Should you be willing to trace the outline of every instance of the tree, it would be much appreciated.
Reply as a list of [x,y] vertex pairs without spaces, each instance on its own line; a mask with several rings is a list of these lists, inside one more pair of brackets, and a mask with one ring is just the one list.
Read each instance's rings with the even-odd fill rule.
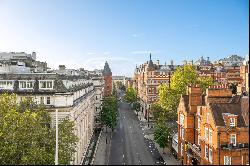
[[[37,105],[30,99],[27,100],[25,99],[18,104],[16,95],[10,95],[4,94],[0,96],[0,165],[21,165],[25,164],[40,165],[54,165],[55,145],[55,129],[50,127],[51,125],[51,119],[48,112],[44,108]],[[59,125],[60,132],[59,133],[59,164],[69,164],[73,159],[73,154],[75,151],[75,146],[78,139],[73,133],[73,129],[74,123],[69,121],[65,120]]]
[[138,115],[139,110],[140,112],[141,104],[139,102],[135,102],[133,106],[133,107],[137,113],[137,117]]
[[160,148],[163,148],[163,154],[164,152],[164,148],[168,146],[170,135],[170,130],[166,124],[165,125],[163,121],[162,121],[158,123],[157,124],[154,131],[154,140],[157,141],[155,142],[159,144]]
[[152,112],[154,120],[156,121],[160,120],[161,117],[165,115],[162,113],[164,113],[163,109],[160,105],[159,103],[154,103],[151,105],[151,109],[150,109]]
[[125,97],[125,100],[131,104],[137,101],[137,94],[136,90],[135,90],[131,87],[130,86],[127,90]]
[[177,119],[177,110],[179,103],[181,95],[185,93],[186,91],[186,87],[191,84],[192,85],[200,85],[203,91],[209,86],[213,84],[213,82],[211,78],[199,78],[194,66],[190,65],[185,65],[182,67],[178,67],[177,69],[172,76],[170,84],[171,85],[163,84],[158,87],[159,93],[159,104],[163,109],[164,110],[163,115],[166,119],[167,120],[172,120]]
[[205,89],[212,85],[214,84],[214,82],[212,78],[213,77],[199,77],[198,80],[198,84],[199,84],[201,88],[203,93],[207,90]]
[[107,126],[105,127],[110,127],[112,130],[113,131],[117,124],[118,108],[118,103],[117,98],[113,96],[108,96],[110,97],[106,97],[103,99],[102,108],[102,109],[100,113],[100,119],[102,123],[103,124]]

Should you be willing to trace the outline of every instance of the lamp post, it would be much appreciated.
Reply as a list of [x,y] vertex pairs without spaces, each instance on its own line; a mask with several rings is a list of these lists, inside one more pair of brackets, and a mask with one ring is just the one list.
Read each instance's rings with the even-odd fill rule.
[[56,144],[55,157],[55,165],[58,165],[58,109],[56,109]]

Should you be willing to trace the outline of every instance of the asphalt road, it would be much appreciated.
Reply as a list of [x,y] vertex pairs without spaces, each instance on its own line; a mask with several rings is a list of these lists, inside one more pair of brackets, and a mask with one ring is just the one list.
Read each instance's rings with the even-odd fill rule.
[[111,143],[110,152],[108,159],[108,164],[111,165],[157,165],[160,155],[158,151],[154,146],[154,143],[150,140],[144,138],[143,131],[141,128],[140,123],[134,112],[130,108],[128,104],[124,102],[120,102],[119,107],[119,118],[117,127],[114,131],[112,135]]

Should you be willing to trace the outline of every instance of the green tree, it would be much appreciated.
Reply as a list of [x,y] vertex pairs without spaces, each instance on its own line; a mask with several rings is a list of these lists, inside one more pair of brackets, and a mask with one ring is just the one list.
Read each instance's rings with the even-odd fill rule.
[[157,124],[154,131],[154,140],[155,140],[158,145],[159,143],[160,148],[163,148],[163,152],[164,152],[164,148],[168,146],[170,135],[170,130],[166,124],[165,125],[163,121],[162,121],[158,123]]
[[150,109],[152,112],[154,120],[156,121],[160,120],[161,117],[165,115],[163,114],[164,112],[163,108],[162,108],[158,102],[155,102],[157,103],[153,103],[151,106],[151,109]]
[[137,117],[138,115],[139,110],[140,112],[141,104],[139,102],[135,102],[133,105],[133,107],[137,113]]
[[166,84],[163,84],[158,87],[159,93],[159,105],[163,108],[164,112],[163,111],[162,116],[166,118],[166,120],[172,120],[177,119],[177,109],[179,104],[180,98],[183,93],[184,95],[186,91],[186,87],[191,84],[192,85],[200,85],[203,91],[209,86],[213,84],[213,82],[211,78],[199,78],[194,66],[190,65],[185,65],[182,67],[178,67],[177,69],[172,76],[170,85]]
[[[0,96],[0,165],[21,165],[25,164],[40,165],[54,165],[55,145],[55,133],[54,128],[51,128],[51,119],[48,112],[42,107],[36,105],[32,100],[28,99],[29,100],[24,99],[19,105],[16,95],[10,95],[4,94]],[[69,164],[73,159],[73,154],[75,151],[75,145],[78,140],[73,131],[73,123],[65,120],[59,126],[60,131],[59,134],[59,164]],[[67,156],[63,156],[66,152]]]
[[203,93],[205,92],[208,87],[214,84],[214,82],[212,78],[213,77],[199,77],[198,80],[198,84],[199,84],[201,88]]
[[105,127],[110,127],[112,130],[112,132],[115,128],[117,124],[118,108],[118,103],[117,98],[113,96],[109,96],[104,98],[102,104],[102,109],[100,113],[100,119],[102,123],[103,124],[107,126]]
[[124,100],[131,104],[137,101],[137,94],[136,90],[135,90],[131,87],[129,87],[126,92],[126,94],[124,98],[126,99]]

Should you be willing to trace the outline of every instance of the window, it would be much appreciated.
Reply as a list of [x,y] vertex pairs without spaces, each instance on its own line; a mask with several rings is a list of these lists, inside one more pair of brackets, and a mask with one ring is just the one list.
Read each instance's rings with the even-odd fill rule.
[[209,143],[212,144],[212,130],[209,130]]
[[26,88],[26,81],[19,81],[19,88],[22,89]]
[[205,158],[208,159],[209,153],[208,155],[209,151],[208,153],[208,147],[209,146],[205,145]]
[[231,165],[231,157],[227,156],[224,156],[224,165]]
[[39,87],[42,89],[53,89],[53,82],[51,81],[39,81]]
[[209,162],[212,163],[213,159],[212,149],[210,147],[209,149]]
[[210,122],[209,121],[209,113],[207,113],[206,116],[206,123]]
[[198,118],[198,129],[200,129],[200,118]]
[[47,105],[51,104],[51,102],[50,97],[47,97]]
[[44,104],[44,97],[41,97],[40,100],[40,104]]
[[230,126],[235,126],[235,118],[230,118]]
[[208,140],[208,129],[209,128],[205,127],[205,140]]
[[236,145],[236,134],[231,134],[230,137],[230,143],[232,143],[235,147]]
[[184,115],[182,114],[180,114],[180,124],[183,125],[184,125]]
[[181,137],[184,141],[184,132],[185,132],[184,128],[181,127]]
[[183,144],[181,142],[181,156],[183,156]]

